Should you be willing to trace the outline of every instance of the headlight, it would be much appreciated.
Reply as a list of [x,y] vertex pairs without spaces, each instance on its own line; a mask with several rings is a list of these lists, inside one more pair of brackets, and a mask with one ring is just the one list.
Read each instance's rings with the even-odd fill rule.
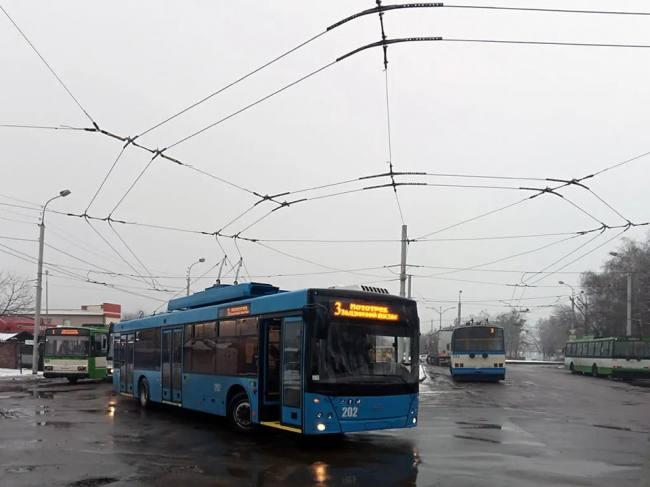
[[53,370],[53,366],[45,366],[44,369],[47,370]]
[[321,423],[319,423],[316,425],[316,429],[320,432],[321,432],[325,431],[326,427],[325,424]]
[[417,418],[415,417],[412,418],[412,423],[415,424],[417,423]]
[[86,366],[78,366],[77,369],[79,371],[84,371],[86,370]]

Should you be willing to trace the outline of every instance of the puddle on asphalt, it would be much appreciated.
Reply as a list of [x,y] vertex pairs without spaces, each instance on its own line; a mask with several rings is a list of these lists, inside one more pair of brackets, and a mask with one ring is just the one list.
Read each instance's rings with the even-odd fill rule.
[[33,471],[37,467],[29,465],[27,466],[14,466],[6,468],[5,471],[8,473],[28,473]]
[[112,483],[116,482],[120,479],[109,477],[97,477],[93,478],[83,479],[67,484],[70,487],[98,487]]
[[[37,421],[34,426],[51,426],[57,428],[67,428],[71,427],[74,423],[69,422],[65,421]],[[74,424],[80,424],[78,422]]]
[[456,438],[462,439],[473,440],[490,443],[495,444],[501,444],[501,441],[492,439],[477,437],[462,435],[452,435]]
[[595,424],[591,425],[600,428],[601,428],[624,431],[632,431],[632,429],[628,427],[623,427],[611,425]]
[[478,423],[461,421],[457,421],[456,424],[460,425],[462,429],[492,429],[499,430],[503,429],[501,425],[488,423]]

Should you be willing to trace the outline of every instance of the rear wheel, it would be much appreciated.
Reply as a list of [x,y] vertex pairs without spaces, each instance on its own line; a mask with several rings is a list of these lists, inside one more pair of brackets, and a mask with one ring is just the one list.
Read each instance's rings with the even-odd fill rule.
[[248,433],[252,431],[254,427],[252,422],[251,407],[249,399],[246,393],[241,392],[235,395],[231,401],[229,409],[229,419],[232,426],[238,431],[244,432]]
[[598,368],[596,364],[593,364],[592,367],[592,376],[595,377],[599,377],[598,370]]
[[67,377],[68,382],[71,384],[76,384],[78,380],[78,378],[76,377]]
[[576,372],[574,366],[574,364],[572,363],[570,363],[569,369],[572,374],[575,374]]
[[142,378],[139,383],[139,387],[138,402],[142,408],[146,408],[150,405],[149,392],[149,388],[147,378]]

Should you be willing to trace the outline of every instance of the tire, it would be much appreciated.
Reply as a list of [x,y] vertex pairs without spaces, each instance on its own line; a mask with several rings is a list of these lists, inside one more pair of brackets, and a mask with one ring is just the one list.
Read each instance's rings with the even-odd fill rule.
[[234,396],[230,402],[228,418],[231,425],[236,431],[247,433],[253,432],[254,426],[251,419],[251,408],[249,399],[246,393],[240,392]]
[[138,402],[141,408],[145,408],[149,407],[150,403],[150,396],[148,382],[146,378],[144,378],[139,381],[138,394]]
[[575,367],[574,369],[574,364],[572,363],[570,363],[569,369],[571,373],[572,374],[576,374]]
[[596,364],[593,364],[592,367],[592,376],[595,377],[599,377],[598,370],[598,368]]
[[78,378],[76,377],[67,377],[68,382],[71,384],[76,384],[78,380]]

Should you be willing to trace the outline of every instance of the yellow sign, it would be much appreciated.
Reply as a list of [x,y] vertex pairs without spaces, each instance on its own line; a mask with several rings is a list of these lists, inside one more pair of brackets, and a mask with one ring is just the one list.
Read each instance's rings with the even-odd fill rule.
[[232,317],[237,316],[246,315],[250,313],[250,306],[247,304],[243,305],[235,306],[222,310],[221,317]]
[[78,335],[79,333],[79,331],[75,329],[62,329],[61,331],[61,335]]
[[333,316],[357,319],[371,319],[385,321],[399,321],[399,315],[393,312],[389,306],[383,305],[379,305],[351,302],[335,301],[333,304]]

